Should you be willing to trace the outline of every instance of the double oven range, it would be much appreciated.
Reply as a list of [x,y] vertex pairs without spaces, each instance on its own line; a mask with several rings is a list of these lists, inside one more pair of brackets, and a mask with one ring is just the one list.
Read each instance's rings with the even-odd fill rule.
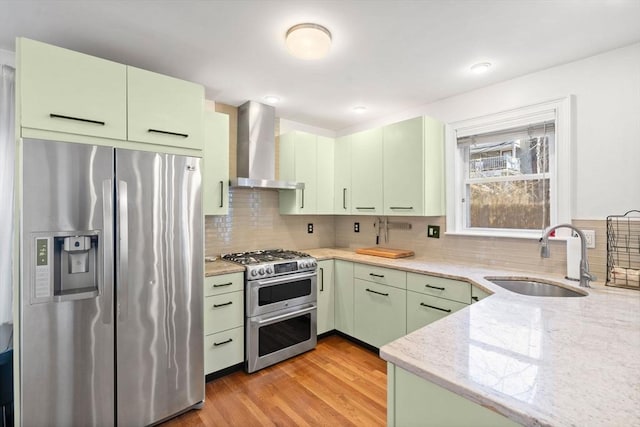
[[317,338],[317,261],[306,253],[276,249],[223,255],[222,259],[245,265],[245,370],[250,373],[312,349],[316,346]]

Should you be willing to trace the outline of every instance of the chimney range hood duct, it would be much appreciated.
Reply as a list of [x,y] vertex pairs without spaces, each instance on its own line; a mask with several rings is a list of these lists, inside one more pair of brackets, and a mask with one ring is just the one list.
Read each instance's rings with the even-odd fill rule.
[[249,101],[238,107],[237,158],[237,178],[231,180],[231,187],[279,189],[304,189],[304,183],[300,183],[288,181],[275,181],[275,107],[252,101]]

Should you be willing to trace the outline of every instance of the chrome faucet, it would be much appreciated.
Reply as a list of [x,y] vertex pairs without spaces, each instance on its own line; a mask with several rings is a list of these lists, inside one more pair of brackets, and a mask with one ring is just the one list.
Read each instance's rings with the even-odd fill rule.
[[549,227],[544,231],[542,238],[540,239],[541,245],[541,258],[550,258],[550,249],[548,243],[548,238],[551,232],[559,228],[568,228],[576,232],[580,238],[581,242],[580,280],[578,285],[581,287],[590,287],[589,282],[597,280],[596,276],[590,273],[587,256],[586,243],[587,243],[585,235],[582,231],[570,224],[562,224]]

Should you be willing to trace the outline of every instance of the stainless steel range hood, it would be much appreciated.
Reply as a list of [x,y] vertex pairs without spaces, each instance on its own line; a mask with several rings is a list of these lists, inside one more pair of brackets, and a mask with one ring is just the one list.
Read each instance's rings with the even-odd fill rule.
[[252,101],[249,101],[238,107],[237,178],[231,180],[231,187],[240,187],[278,189],[304,189],[304,183],[275,180],[275,107]]

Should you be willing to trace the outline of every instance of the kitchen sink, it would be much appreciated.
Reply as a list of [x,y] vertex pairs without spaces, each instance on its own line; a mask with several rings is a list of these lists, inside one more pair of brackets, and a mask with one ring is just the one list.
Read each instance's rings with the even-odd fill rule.
[[524,278],[512,278],[486,277],[490,282],[510,291],[521,294],[530,296],[551,297],[580,297],[588,295],[587,293],[580,290],[573,290],[555,284]]

